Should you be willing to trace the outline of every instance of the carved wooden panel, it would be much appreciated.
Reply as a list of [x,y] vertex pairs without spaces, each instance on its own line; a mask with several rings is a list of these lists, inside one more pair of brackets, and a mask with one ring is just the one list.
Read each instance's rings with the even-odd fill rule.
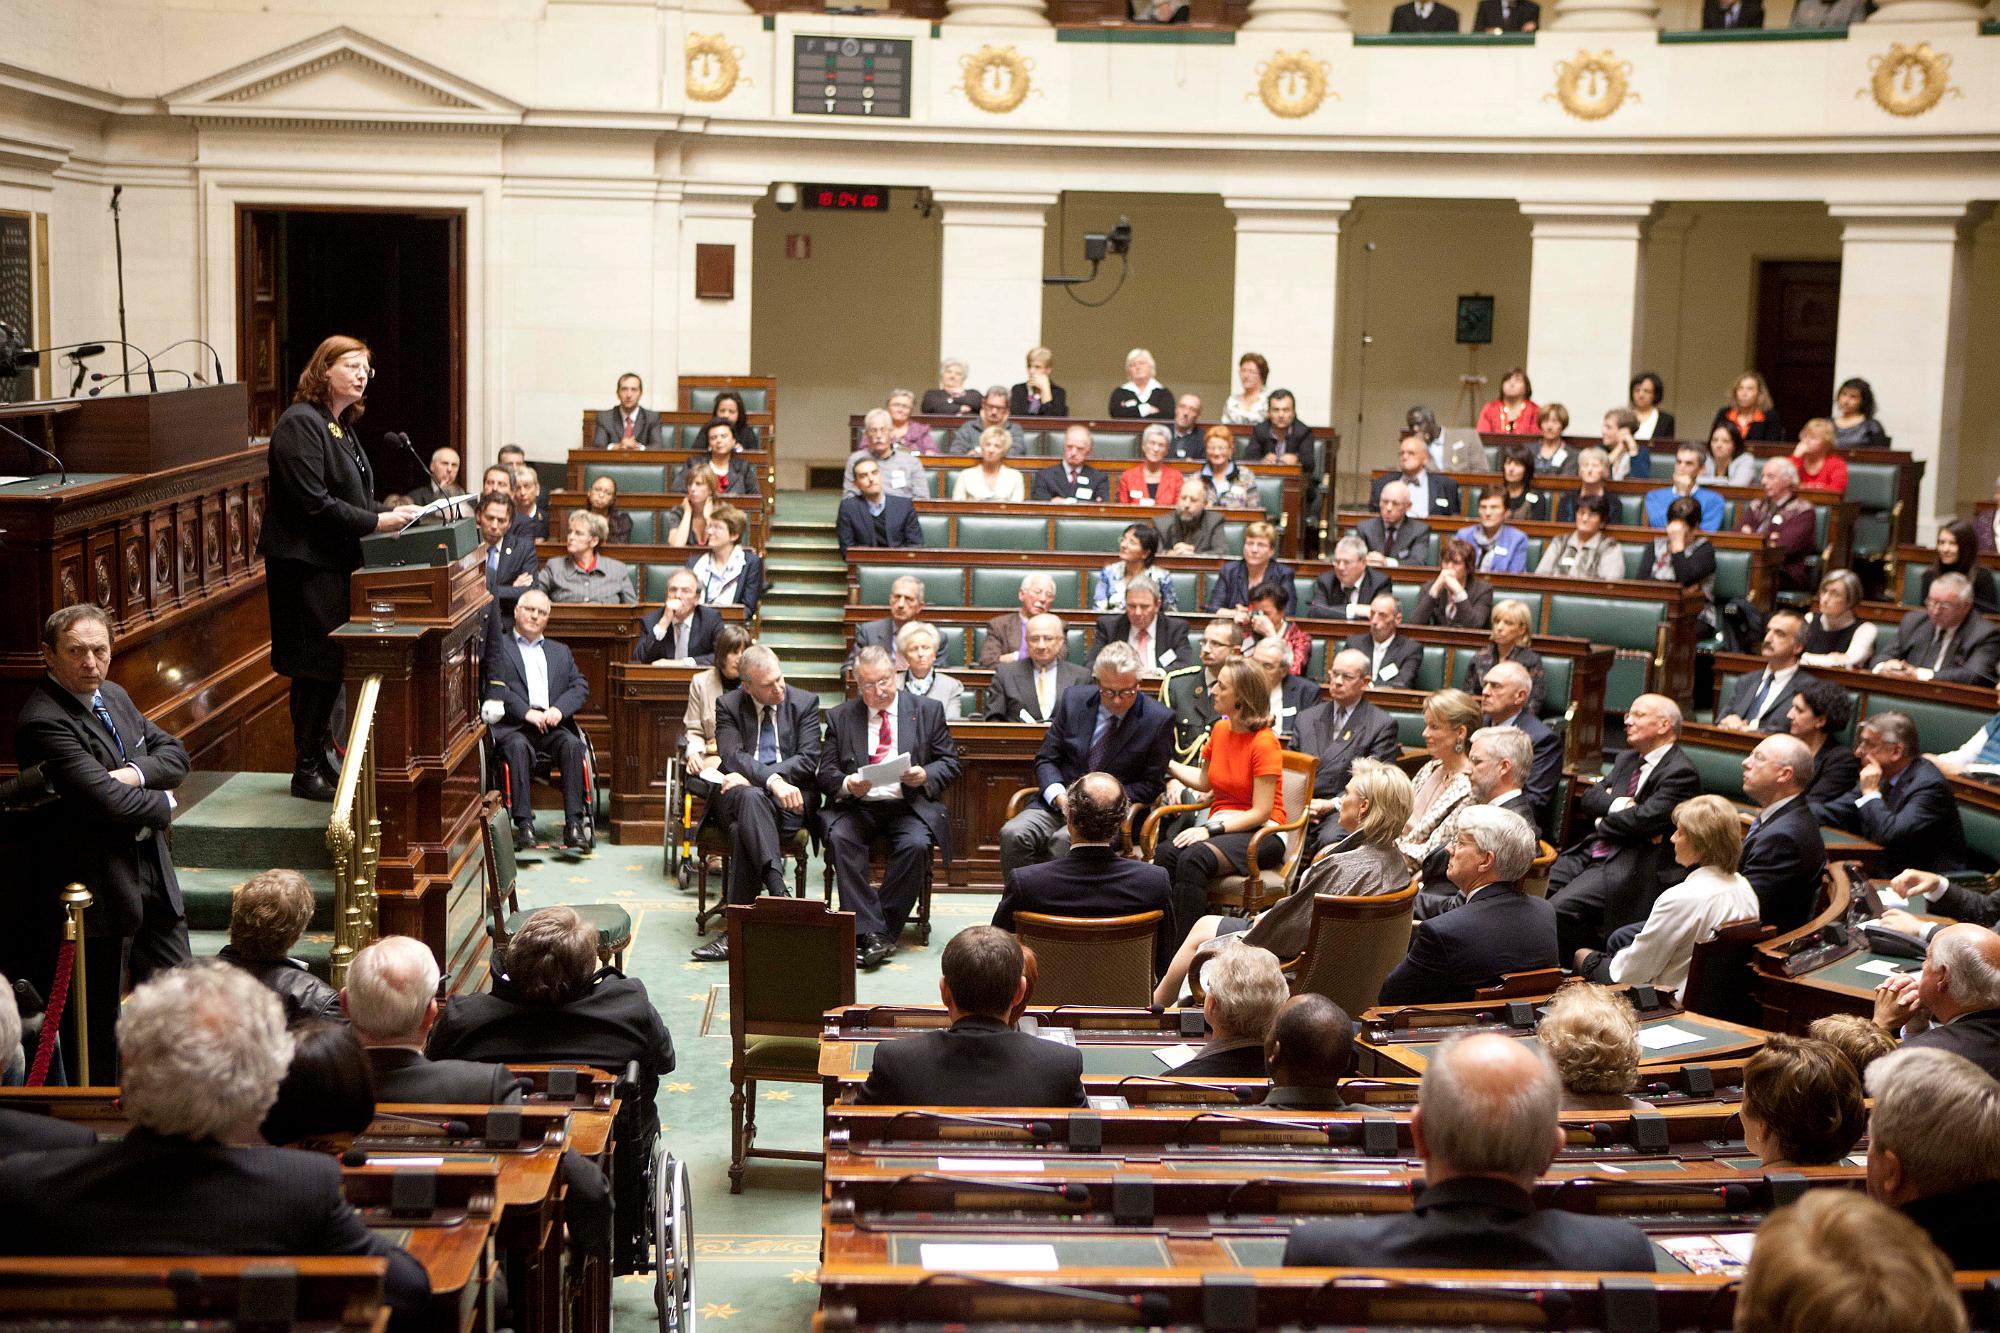
[[177,560],[174,553],[175,528],[174,505],[163,505],[148,514],[146,526],[147,594],[148,604],[157,611],[168,609],[178,602],[176,579]]
[[179,600],[186,602],[198,599],[201,589],[201,576],[199,535],[199,500],[191,496],[174,507],[176,571],[176,593]]
[[225,538],[225,555],[228,577],[233,579],[247,572],[250,561],[250,548],[247,541],[246,491],[241,487],[231,487],[226,499]]

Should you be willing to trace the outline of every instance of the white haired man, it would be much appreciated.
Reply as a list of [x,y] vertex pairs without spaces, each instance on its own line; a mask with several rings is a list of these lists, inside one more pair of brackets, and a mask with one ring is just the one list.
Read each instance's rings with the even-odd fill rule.
[[1378,1001],[1384,1005],[1438,1003],[1470,1000],[1476,988],[1494,983],[1505,973],[1553,967],[1558,963],[1556,916],[1547,902],[1521,893],[1517,885],[1534,860],[1538,844],[1533,828],[1518,814],[1485,806],[1469,806],[1458,811],[1447,876],[1465,897],[1462,906],[1416,925],[1407,954],[1385,981]]
[[1866,1089],[1873,1103],[1869,1121],[1867,1163],[1868,1193],[1876,1200],[1897,1208],[1922,1227],[1958,1270],[1989,1270],[2000,1266],[2000,1232],[1992,1226],[1996,1208],[2000,1208],[2000,1084],[1971,1062],[1946,1050],[1919,1048],[1894,1052],[1871,1063],[1865,1075]]

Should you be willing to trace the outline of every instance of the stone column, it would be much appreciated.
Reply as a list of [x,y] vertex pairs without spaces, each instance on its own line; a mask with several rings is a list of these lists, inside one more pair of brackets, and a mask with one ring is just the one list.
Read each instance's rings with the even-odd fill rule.
[[[678,245],[678,367],[680,373],[740,375],[755,373],[751,360],[751,294],[754,205],[766,192],[766,185],[688,181],[682,188]],[[700,296],[696,270],[699,248],[706,245],[732,246],[733,295],[726,299]]]
[[1243,27],[1247,30],[1271,32],[1294,31],[1351,31],[1347,0],[1251,0]]
[[[1634,362],[1640,302],[1641,244],[1652,203],[1521,203],[1522,212],[1531,220],[1531,276],[1527,365],[1538,400],[1565,402],[1577,422],[1592,423],[1603,411],[1625,403]],[[1497,392],[1497,382],[1488,386],[1487,398]]]
[[941,21],[947,25],[957,25],[997,27],[1047,28],[1051,26],[1047,14],[1044,0],[947,0],[947,16]]
[[[1295,393],[1300,420],[1317,427],[1332,423],[1337,261],[1340,227],[1352,201],[1224,197],[1235,219],[1235,276],[1230,387],[1235,388],[1233,365],[1247,351],[1257,351],[1272,363],[1272,387],[1284,387]],[[1222,403],[1204,404],[1204,420],[1219,420]]]
[[1940,512],[1956,513],[1961,492],[1984,493],[1989,477],[1960,477],[1959,438],[1969,312],[1971,230],[1982,213],[1961,203],[1832,206],[1829,211],[1843,226],[1842,263],[1834,382],[1856,375],[1870,381],[1895,448],[1923,458],[1927,465],[1919,497],[1918,536],[1930,541]]
[[1544,24],[1545,28],[1587,32],[1631,30],[1656,31],[1661,27],[1658,0],[1554,0],[1552,13]]
[[956,357],[968,365],[967,385],[977,391],[994,384],[1011,384],[1023,377],[1025,353],[1040,343],[1046,218],[1057,197],[1054,193],[940,190],[933,197],[942,210],[940,357]]

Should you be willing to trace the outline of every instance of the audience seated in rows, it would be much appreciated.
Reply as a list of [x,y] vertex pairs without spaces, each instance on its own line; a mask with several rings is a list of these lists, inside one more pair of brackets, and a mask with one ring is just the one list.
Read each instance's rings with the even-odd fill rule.
[[1139,660],[1141,675],[1149,680],[1192,659],[1186,623],[1166,613],[1161,600],[1163,592],[1171,589],[1171,583],[1145,574],[1133,578],[1125,590],[1123,610],[1115,614],[1097,617],[1093,645],[1086,665],[1093,663],[1104,645],[1116,642],[1129,644]]
[[[1369,615],[1369,607],[1376,597],[1391,590],[1390,578],[1380,568],[1371,566],[1369,546],[1359,534],[1344,536],[1335,544],[1330,569],[1317,577],[1308,614],[1317,619],[1363,619]],[[1394,508],[1389,492],[1385,490],[1384,506]],[[1384,520],[1376,519],[1377,531],[1382,532]]]
[[1536,1041],[1548,1052],[1562,1085],[1563,1110],[1632,1110],[1636,1104],[1629,1094],[1637,1087],[1640,1056],[1638,1017],[1625,993],[1607,986],[1571,981],[1558,989],[1543,1010],[1535,1030]]
[[713,419],[724,421],[732,426],[738,448],[742,450],[757,450],[760,446],[760,437],[756,428],[748,423],[742,395],[733,390],[724,390],[716,394],[712,410]]
[[1577,472],[1577,451],[1569,447],[1564,437],[1570,423],[1571,417],[1567,407],[1558,401],[1541,405],[1538,421],[1540,442],[1533,456],[1536,472],[1545,475],[1575,476]]
[[1447,874],[1464,898],[1463,905],[1415,925],[1407,955],[1386,978],[1378,999],[1383,1006],[1468,1001],[1477,988],[1494,984],[1506,973],[1554,967],[1559,959],[1555,913],[1546,901],[1520,892],[1518,884],[1533,862],[1538,844],[1532,826],[1517,814],[1489,807],[1469,806],[1456,815]]
[[1173,512],[1155,520],[1165,554],[1178,556],[1193,555],[1226,555],[1224,518],[1221,513],[1210,511],[1207,487],[1197,484],[1182,485],[1174,504]]
[[707,553],[689,559],[687,565],[701,586],[703,604],[713,607],[741,604],[747,617],[755,617],[765,582],[764,563],[760,555],[741,544],[747,525],[747,515],[732,505],[724,504],[711,514],[706,534]]
[[1705,532],[1721,531],[1724,522],[1725,505],[1721,495],[1698,482],[1702,473],[1712,462],[1707,446],[1697,441],[1683,441],[1676,448],[1672,475],[1669,484],[1649,490],[1643,498],[1645,520],[1648,526],[1662,529],[1667,521],[1668,508],[1676,498],[1690,498],[1699,506],[1698,525]]
[[1808,921],[1816,907],[1827,856],[1819,818],[1807,794],[1808,753],[1803,742],[1788,734],[1765,737],[1742,762],[1745,797],[1760,808],[1744,836],[1736,867],[1756,895],[1759,919],[1785,933]]
[[1924,608],[1904,615],[1892,640],[1877,650],[1873,667],[1874,672],[1909,679],[1992,685],[2000,678],[2000,627],[1975,611],[1972,585],[1962,574],[1950,573],[1938,577],[1926,592]]
[[685,493],[687,477],[693,467],[705,464],[713,474],[717,499],[734,502],[745,496],[758,496],[760,492],[754,466],[740,455],[741,449],[749,447],[741,440],[741,432],[748,428],[718,417],[702,426],[701,434],[706,452],[704,456],[692,460],[679,471],[671,488]]
[[1750,486],[1758,484],[1760,467],[1756,457],[1747,450],[1743,438],[1733,422],[1723,421],[1713,427],[1707,441],[1709,460],[1702,470],[1701,480],[1736,486]]
[[611,475],[600,475],[591,482],[586,492],[586,503],[588,511],[603,518],[607,526],[607,541],[613,544],[625,544],[630,542],[633,525],[632,518],[618,504],[618,482]]
[[1171,710],[1174,718],[1173,754],[1185,763],[1197,754],[1217,716],[1211,698],[1212,685],[1224,664],[1241,656],[1242,637],[1233,620],[1218,617],[1205,625],[1195,649],[1199,662],[1168,673],[1162,681],[1159,700]]
[[1527,537],[1522,531],[1506,523],[1506,496],[1501,488],[1489,488],[1481,493],[1476,505],[1477,521],[1459,528],[1457,538],[1471,545],[1474,552],[1473,567],[1483,573],[1525,573],[1527,558]]
[[1466,667],[1464,687],[1469,694],[1482,694],[1487,676],[1502,663],[1512,663],[1528,674],[1530,681],[1530,695],[1526,711],[1539,718],[1546,703],[1546,669],[1540,656],[1532,647],[1532,617],[1526,602],[1506,597],[1493,605],[1489,621],[1490,641],[1475,652]]
[[1587,497],[1596,497],[1605,501],[1607,521],[1622,512],[1622,507],[1612,497],[1606,484],[1611,477],[1611,459],[1605,448],[1591,444],[1577,451],[1574,459],[1579,486],[1572,490],[1565,490],[1558,495],[1554,515],[1557,522],[1575,522],[1577,505]]
[[616,381],[616,406],[597,412],[593,436],[593,447],[637,450],[659,447],[661,443],[661,419],[656,411],[642,406],[643,382],[637,372],[625,372]]
[[289,1026],[294,1052],[274,1101],[259,1127],[259,1136],[270,1145],[282,1147],[338,1135],[357,1135],[366,1131],[375,1119],[377,1104],[368,1058],[352,1027],[343,1019],[306,1018]]
[[[891,437],[895,447],[917,455],[940,453],[941,449],[928,424],[913,418],[917,396],[909,389],[895,388],[886,396],[885,407],[891,417]],[[865,448],[865,439],[854,443],[853,449]]]
[[1833,418],[1836,446],[1843,449],[1860,448],[1888,448],[1890,443],[1884,428],[1876,418],[1877,406],[1873,388],[1866,379],[1855,377],[1844,380],[1837,389]]
[[541,500],[541,488],[538,473],[524,462],[513,466],[511,492],[515,505],[513,530],[533,540],[546,540],[550,535],[549,515]]
[[1265,1063],[1273,1083],[1260,1105],[1271,1109],[1338,1110],[1348,1106],[1339,1089],[1340,1081],[1352,1072],[1356,1059],[1353,1020],[1336,1002],[1320,994],[1309,992],[1289,997],[1279,1008],[1265,1040]]
[[662,543],[669,546],[700,546],[705,544],[709,523],[714,512],[724,504],[716,496],[716,475],[705,460],[698,460],[682,470],[677,480],[682,492],[682,502],[667,512],[662,529]]
[[1716,578],[1716,559],[1713,545],[1699,529],[1700,507],[1695,498],[1683,496],[1670,501],[1666,511],[1665,534],[1653,540],[1650,576],[1655,581],[1675,583],[1684,588],[1698,588],[1703,596],[1703,608],[1697,619],[1704,633],[1716,628],[1714,589]]
[[938,387],[926,390],[922,397],[920,411],[927,416],[971,416],[981,410],[981,397],[977,392],[966,388],[967,366],[963,361],[955,358],[945,358],[940,362]]
[[1269,1076],[1265,1061],[1266,1039],[1279,1009],[1289,996],[1288,985],[1276,957],[1262,948],[1235,948],[1203,966],[1203,1011],[1210,1037],[1194,1056],[1174,1069],[1177,1078],[1261,1078]]
[[1975,609],[1984,614],[2000,613],[2000,598],[1996,597],[1995,581],[1991,572],[1978,564],[1977,529],[1971,521],[1962,519],[1940,526],[1935,539],[1935,559],[1921,574],[1921,591],[1926,600],[1935,581],[1943,575],[1958,574],[1971,582]]
[[1798,688],[1788,711],[1789,734],[1800,740],[1811,754],[1810,774],[1804,794],[1817,824],[1831,825],[1847,794],[1857,786],[1861,762],[1852,749],[1832,738],[1845,731],[1852,717],[1852,701],[1845,689],[1826,681],[1810,680]]
[[[313,892],[305,877],[294,869],[271,869],[253,875],[232,894],[228,944],[219,952],[219,958],[244,970],[280,998],[288,1027],[305,1019],[339,1019],[341,1015],[338,991],[310,972],[306,963],[288,955],[309,924],[314,910]],[[0,1041],[0,1053],[13,1049]]]
[[1477,693],[1485,727],[1519,729],[1532,748],[1531,766],[1519,768],[1533,824],[1545,822],[1553,812],[1562,766],[1562,740],[1535,714],[1535,678],[1524,663],[1515,659],[1495,663],[1486,672]]
[[883,490],[888,494],[911,500],[929,497],[927,473],[920,458],[897,444],[893,437],[891,416],[885,409],[872,409],[864,416],[863,447],[850,453],[845,463],[842,492],[844,497],[860,495],[854,476],[857,463],[870,457],[877,462]]
[[584,509],[571,512],[566,523],[566,553],[541,567],[534,585],[556,603],[578,603],[636,605],[638,600],[630,569],[621,561],[599,553],[608,536],[608,522],[603,516]]
[[1533,488],[1536,467],[1533,452],[1521,444],[1511,443],[1502,447],[1500,454],[1501,485],[1500,490],[1504,504],[1504,517],[1508,520],[1543,521],[1550,517],[1550,502],[1547,496]]
[[1900,1050],[1871,1064],[1864,1081],[1872,1103],[1868,1129],[1867,1176],[1870,1196],[1901,1211],[1923,1229],[1956,1269],[1981,1271],[2000,1268],[2000,1239],[1991,1222],[2000,1203],[2000,1085],[1988,1071],[1945,1048]]
[[1395,567],[1406,564],[1426,564],[1431,527],[1421,519],[1411,517],[1412,500],[1408,484],[1393,478],[1382,486],[1374,501],[1375,515],[1357,523],[1351,535],[1362,542],[1366,563],[1373,567]]
[[1030,349],[1025,358],[1026,373],[1023,381],[1012,386],[1009,395],[1009,410],[1013,416],[1044,416],[1062,418],[1070,415],[1064,389],[1052,381],[1053,353],[1047,346]]
[[1746,442],[1780,442],[1786,439],[1786,433],[1765,380],[1761,374],[1753,370],[1744,372],[1734,383],[1729,399],[1715,414],[1711,426],[1727,421],[1735,426]]
[[1117,558],[1098,571],[1092,593],[1092,605],[1097,611],[1124,611],[1127,587],[1134,581],[1143,577],[1153,583],[1156,598],[1162,609],[1172,613],[1177,607],[1172,581],[1158,576],[1153,570],[1161,548],[1158,529],[1142,522],[1127,525],[1120,537]]
[[428,461],[428,483],[412,491],[408,498],[411,503],[424,505],[446,498],[466,495],[466,489],[458,483],[461,467],[461,461],[457,450],[447,445],[433,450]]
[[1525,368],[1516,367],[1507,371],[1501,378],[1498,396],[1481,407],[1475,427],[1481,434],[1532,435],[1538,432],[1539,408],[1532,400],[1532,386]]
[[992,681],[985,694],[986,720],[1046,723],[1053,719],[1057,704],[1066,689],[1087,683],[1091,674],[1066,657],[1066,629],[1060,617],[1045,612],[1028,619],[1025,634],[1025,656],[1007,658],[994,667]]
[[1237,370],[1239,389],[1226,397],[1221,423],[1233,425],[1262,423],[1267,417],[1269,404],[1266,387],[1270,376],[1269,361],[1257,352],[1246,352],[1238,359]]
[[1661,891],[1642,922],[1611,930],[1604,950],[1581,949],[1572,957],[1575,972],[1592,980],[1625,985],[1649,985],[1678,993],[1685,985],[1694,946],[1726,923],[1758,919],[1760,908],[1757,894],[1739,869],[1744,833],[1735,808],[1723,796],[1701,795],[1680,803],[1673,811],[1674,830],[1670,842],[1676,864],[1686,872],[1685,878]]
[[1640,421],[1639,415],[1628,406],[1608,410],[1602,419],[1601,434],[1601,448],[1606,457],[1607,477],[1612,480],[1645,479],[1651,476],[1651,454],[1637,434]]
[[1295,740],[1298,718],[1319,702],[1321,692],[1317,682],[1292,672],[1293,651],[1290,645],[1281,637],[1269,637],[1255,641],[1242,655],[1243,659],[1255,665],[1263,675],[1271,698],[1272,726],[1283,748],[1289,748]]
[[1767,619],[1761,647],[1765,665],[1762,671],[1739,676],[1716,722],[1723,728],[1745,732],[1775,732],[1788,730],[1792,699],[1813,679],[1799,668],[1804,645],[1805,621],[1791,610],[1779,610]]
[[1163,423],[1154,422],[1145,428],[1140,439],[1140,461],[1117,476],[1112,498],[1118,504],[1173,506],[1184,488],[1186,474],[1166,464],[1171,442],[1171,430]]
[[1792,458],[1798,472],[1801,486],[1806,489],[1828,491],[1844,495],[1848,484],[1847,464],[1834,451],[1835,430],[1831,421],[1825,418],[1813,418],[1802,427]]
[[1826,1041],[1774,1033],[1744,1065],[1740,1111],[1745,1145],[1767,1170],[1791,1170],[1807,1166],[1829,1166],[1841,1163],[1854,1148],[1867,1125],[1861,1073],[1839,1048]]
[[1102,471],[1089,465],[1093,444],[1092,436],[1088,427],[1079,424],[1068,427],[1064,433],[1060,461],[1039,470],[1033,474],[1029,498],[1038,501],[1060,501],[1076,503],[1104,503],[1113,496],[1110,482]]
[[[1515,725],[1487,725],[1474,732],[1469,743],[1467,771],[1473,793],[1463,809],[1475,805],[1516,814],[1533,825],[1537,816],[1523,785],[1531,770],[1532,745],[1528,734]],[[1435,843],[1419,870],[1422,886],[1412,910],[1414,920],[1423,921],[1463,905],[1463,897],[1449,879],[1449,861],[1457,830],[1448,823],[1446,835]]]
[[[1740,1333],[1875,1333],[1883,1328],[1923,1329],[1937,1333],[1964,1333],[1968,1321],[1949,1260],[1909,1218],[1866,1196],[1842,1189],[1814,1189],[1764,1219],[1736,1296],[1733,1327]],[[1737,0],[1724,12],[1755,11],[1761,27],[1760,0]],[[1718,9],[1722,0],[1706,0],[1705,9]]]
[[[1425,753],[1430,757],[1413,778],[1413,809],[1399,844],[1412,866],[1421,866],[1435,850],[1446,845],[1451,837],[1450,817],[1473,799],[1468,757],[1471,734],[1480,728],[1482,719],[1478,702],[1465,692],[1448,688],[1428,695],[1423,705]],[[1535,855],[1531,838],[1529,861]]]
[[1230,613],[1241,625],[1248,625],[1250,591],[1269,580],[1287,587],[1293,586],[1295,577],[1292,567],[1274,558],[1278,534],[1275,525],[1263,520],[1247,523],[1243,529],[1241,558],[1224,563],[1211,580],[1206,611]]
[[854,547],[881,548],[922,547],[925,543],[912,500],[885,491],[881,463],[871,455],[855,455],[850,471],[856,492],[842,497],[836,517],[836,538],[843,557]]
[[1207,490],[1211,504],[1219,508],[1240,509],[1257,507],[1258,501],[1257,482],[1251,470],[1236,460],[1235,436],[1226,426],[1210,426],[1204,435],[1202,445],[1203,464],[1188,484],[1198,482]]
[[688,702],[683,718],[683,751],[688,772],[696,775],[719,767],[715,739],[715,719],[717,704],[723,695],[740,687],[740,664],[742,654],[752,641],[749,631],[740,625],[725,625],[714,633],[711,661],[690,680]]
[[955,501],[1019,502],[1026,499],[1026,481],[1021,471],[1004,463],[1012,448],[1012,437],[1004,427],[985,427],[979,435],[977,450],[980,461],[978,466],[959,470],[954,474],[950,498]]

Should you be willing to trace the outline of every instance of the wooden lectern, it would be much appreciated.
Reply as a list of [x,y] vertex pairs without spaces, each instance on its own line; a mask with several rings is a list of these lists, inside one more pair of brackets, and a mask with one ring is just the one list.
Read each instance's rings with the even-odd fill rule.
[[[350,622],[334,632],[345,652],[349,708],[369,675],[382,677],[376,717],[377,807],[382,823],[378,883],[381,934],[409,934],[430,944],[453,991],[469,983],[485,953],[483,858],[479,821],[484,783],[481,761],[482,649],[489,594],[470,519],[424,530],[435,563],[364,566],[351,577]],[[364,560],[409,558],[408,538],[364,539]],[[370,605],[392,604],[396,623],[383,631],[372,629]]]

